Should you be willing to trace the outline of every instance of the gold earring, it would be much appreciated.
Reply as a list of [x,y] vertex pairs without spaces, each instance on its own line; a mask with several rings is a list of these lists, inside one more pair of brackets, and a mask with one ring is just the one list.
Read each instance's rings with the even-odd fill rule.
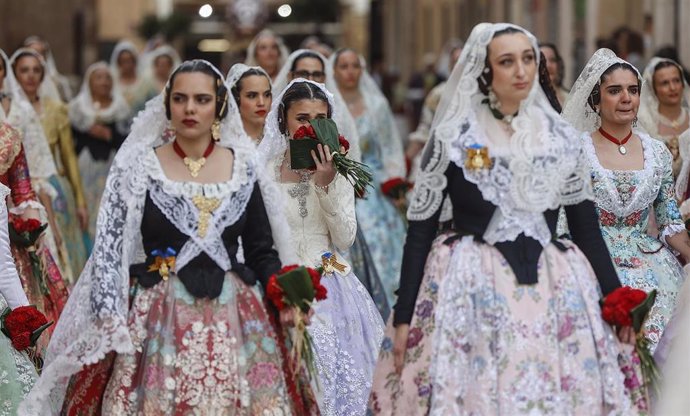
[[216,118],[213,123],[211,127],[211,133],[213,140],[217,142],[220,140],[221,136],[221,129],[220,120]]

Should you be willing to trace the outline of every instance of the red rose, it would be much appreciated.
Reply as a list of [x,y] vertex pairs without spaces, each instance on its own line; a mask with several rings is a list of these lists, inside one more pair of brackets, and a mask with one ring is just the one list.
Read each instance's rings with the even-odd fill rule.
[[31,232],[35,231],[36,230],[41,227],[42,223],[38,220],[32,218],[25,221],[26,229],[26,231]]
[[317,270],[310,268],[306,268],[311,278],[312,282],[315,292],[315,300],[320,301],[326,299],[327,295],[327,289],[320,283],[321,279],[321,274]]
[[312,126],[310,125],[303,125],[298,128],[293,135],[293,139],[313,138],[317,137],[315,132]]
[[350,147],[350,145],[348,141],[341,135],[340,134],[338,138],[340,146],[344,148],[346,153],[349,151]]
[[19,351],[25,350],[31,346],[31,342],[30,338],[31,336],[31,332],[26,331],[18,334],[13,335],[11,339],[12,340],[12,344],[15,349]]
[[279,311],[284,309],[285,305],[283,301],[283,291],[277,281],[277,275],[272,275],[269,279],[266,289],[266,294],[268,298],[274,305]]
[[631,311],[643,302],[647,296],[646,292],[638,289],[634,289],[628,286],[624,286],[616,289],[605,298],[602,305],[602,316],[606,322],[612,325],[623,326],[628,326],[632,324],[632,320]]
[[384,194],[392,198],[397,199],[401,197],[411,188],[411,184],[402,178],[397,177],[388,180],[381,185],[381,189]]
[[7,316],[4,322],[4,326],[12,336],[27,331],[31,333],[42,326],[48,323],[45,316],[33,306],[23,306],[13,309]]

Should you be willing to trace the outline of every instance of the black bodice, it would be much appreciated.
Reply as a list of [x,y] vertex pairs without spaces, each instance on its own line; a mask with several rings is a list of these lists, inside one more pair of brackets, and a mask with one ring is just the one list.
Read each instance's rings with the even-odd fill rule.
[[[222,240],[232,264],[232,271],[238,274],[243,281],[249,285],[254,285],[258,279],[264,286],[270,276],[281,268],[277,252],[273,248],[272,234],[259,188],[254,184],[254,189],[244,212],[237,221],[222,232]],[[175,227],[155,204],[147,192],[141,227],[143,244],[147,257],[146,263],[133,265],[130,270],[131,275],[137,278],[140,285],[146,288],[152,287],[163,279],[158,271],[148,271],[149,265],[154,264],[156,255],[154,251],[165,252],[169,248],[178,254],[189,238]],[[221,269],[203,250],[199,255],[178,271],[177,275],[190,293],[197,298],[207,297],[213,299],[220,295],[226,271]],[[244,252],[245,264],[238,263],[236,257],[239,247],[238,237],[242,237]]]
[[75,145],[76,154],[78,155],[84,149],[88,150],[91,154],[94,160],[104,161],[109,159],[111,153],[117,151],[124,141],[127,136],[120,133],[115,122],[104,125],[109,128],[113,134],[111,140],[107,142],[92,136],[87,132],[82,132],[76,129],[72,129]]
[[[410,221],[404,251],[400,284],[394,319],[395,324],[410,323],[426,260],[437,231],[440,209],[430,218],[423,221]],[[590,201],[585,201],[575,205],[565,207],[569,227],[573,240],[590,262],[596,274],[604,295],[621,285],[619,281],[600,230],[594,204]],[[484,199],[478,187],[465,178],[463,170],[452,162],[446,172],[448,183],[443,196],[449,196],[453,205],[453,222],[459,235],[472,235],[480,242],[497,207]],[[537,282],[537,264],[543,248],[537,240],[521,234],[514,241],[502,242],[493,245],[505,258],[521,284],[533,284]],[[548,210],[543,214],[551,231],[555,236],[558,219],[558,210]],[[566,249],[562,244],[554,242],[561,249]]]

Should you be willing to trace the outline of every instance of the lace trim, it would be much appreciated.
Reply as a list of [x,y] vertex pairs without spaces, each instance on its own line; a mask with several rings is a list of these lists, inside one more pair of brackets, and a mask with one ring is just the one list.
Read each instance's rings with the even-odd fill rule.
[[534,137],[532,124],[535,119],[542,123],[549,122],[536,115],[526,114],[525,119],[517,119],[511,124],[515,132],[510,139],[510,157],[494,156],[492,169],[471,169],[464,167],[468,148],[473,145],[490,146],[485,133],[475,121],[478,117],[473,110],[469,110],[469,117],[461,124],[459,136],[449,144],[449,159],[463,170],[465,178],[479,188],[484,199],[496,205],[497,209],[484,235],[484,239],[491,244],[502,241],[512,241],[521,233],[536,239],[544,246],[551,242],[552,236],[543,214],[545,210],[558,208],[562,204],[572,204],[590,198],[592,194],[585,163],[582,163],[581,148],[577,142],[555,135],[545,135],[537,142]]
[[253,183],[256,178],[254,170],[247,162],[248,155],[243,154],[246,152],[232,149],[235,153],[232,176],[230,180],[225,182],[213,183],[184,182],[171,180],[165,174],[158,158],[155,153],[155,149],[149,147],[144,154],[142,163],[147,167],[146,172],[152,179],[160,183],[166,193],[173,196],[182,196],[191,198],[196,195],[202,194],[206,197],[224,199],[241,189],[248,181]]
[[[637,129],[635,133],[640,137],[643,149],[644,167],[640,170],[624,171],[610,170],[603,167],[600,162],[589,134],[585,133],[581,137],[584,144],[584,148],[590,163],[594,179],[599,181],[601,186],[596,187],[595,192],[596,203],[599,208],[612,213],[619,217],[625,217],[631,214],[645,209],[653,203],[658,194],[663,176],[664,165],[671,162],[669,153],[663,144],[651,138]],[[633,191],[634,195],[626,202],[621,200],[616,183],[616,173],[633,173],[641,178]]]
[[[209,196],[202,192],[195,195],[173,195],[166,192],[166,186],[159,180],[153,178],[149,194],[153,202],[177,229],[189,237],[177,256],[176,260],[175,271],[180,270],[203,251],[222,269],[227,271],[232,269],[232,264],[222,239],[222,234],[225,229],[235,223],[243,214],[253,191],[253,182],[244,182],[236,192],[224,196],[220,201],[220,206],[211,213],[207,223],[206,233],[204,237],[199,237],[200,217],[200,211],[190,198],[197,195]],[[250,172],[246,176],[255,178],[254,172]]]

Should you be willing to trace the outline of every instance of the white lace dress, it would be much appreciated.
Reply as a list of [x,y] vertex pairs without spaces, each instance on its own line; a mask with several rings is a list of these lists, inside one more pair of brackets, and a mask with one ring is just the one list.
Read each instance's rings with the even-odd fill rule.
[[[327,298],[314,306],[315,314],[308,329],[314,341],[319,386],[313,385],[321,414],[326,415],[364,415],[372,383],[373,373],[383,335],[383,321],[367,290],[350,270],[349,264],[344,273],[331,273],[323,275],[322,282],[328,291]],[[287,201],[286,216],[292,232],[292,245],[302,263],[314,267],[321,265],[324,252],[336,253],[339,262],[345,264],[340,254],[335,251],[346,251],[354,241],[357,227],[354,208],[354,193],[352,188],[342,176],[337,175],[326,192],[314,186],[313,180],[301,183],[280,183],[281,188]]]

